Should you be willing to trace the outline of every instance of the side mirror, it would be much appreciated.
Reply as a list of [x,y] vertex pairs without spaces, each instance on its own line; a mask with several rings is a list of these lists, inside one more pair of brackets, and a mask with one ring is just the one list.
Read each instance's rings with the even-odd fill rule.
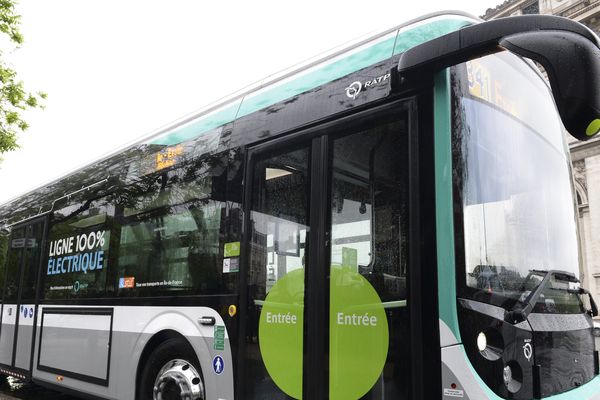
[[408,81],[423,73],[432,72],[479,57],[501,51],[506,49],[520,56],[529,58],[541,64],[547,72],[555,102],[564,125],[571,135],[580,140],[586,140],[600,132],[600,56],[599,39],[595,34],[583,25],[565,18],[550,16],[530,15],[504,18],[469,26],[410,49],[403,54],[400,60],[398,69],[402,83]]

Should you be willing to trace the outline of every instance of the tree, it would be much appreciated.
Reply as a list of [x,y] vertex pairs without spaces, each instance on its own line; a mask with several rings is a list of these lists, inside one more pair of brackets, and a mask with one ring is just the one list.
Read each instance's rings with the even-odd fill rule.
[[[26,130],[28,125],[21,115],[24,110],[42,107],[41,101],[47,97],[43,92],[31,93],[25,90],[23,82],[18,80],[16,71],[9,67],[4,58],[4,52],[0,49],[0,154],[17,149],[19,146],[17,142],[17,134]],[[0,0],[0,37],[7,40],[8,45],[18,47],[23,43],[23,37],[19,30],[20,16],[15,13],[15,0]]]

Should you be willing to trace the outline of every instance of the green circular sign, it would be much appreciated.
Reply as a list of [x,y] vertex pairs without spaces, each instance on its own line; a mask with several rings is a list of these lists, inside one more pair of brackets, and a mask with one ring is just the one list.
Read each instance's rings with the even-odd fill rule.
[[[373,286],[360,274],[349,268],[333,266],[331,270],[330,297],[330,320],[329,397],[333,400],[346,400],[359,399],[373,387],[381,375],[387,356],[389,341],[387,317],[381,300]],[[259,321],[259,344],[263,361],[269,374],[277,386],[291,398],[302,399],[303,350],[304,270],[300,269],[288,273],[272,287],[264,302]]]
[[304,269],[300,269],[289,272],[272,287],[264,302],[259,321],[259,344],[263,361],[269,374],[277,386],[290,397],[297,399],[302,399],[303,347],[304,278]]
[[387,317],[381,300],[373,286],[360,274],[348,268],[334,266],[331,271],[330,300],[330,383],[329,396],[331,400],[348,400],[361,398],[375,385],[381,374],[387,358],[389,339]]

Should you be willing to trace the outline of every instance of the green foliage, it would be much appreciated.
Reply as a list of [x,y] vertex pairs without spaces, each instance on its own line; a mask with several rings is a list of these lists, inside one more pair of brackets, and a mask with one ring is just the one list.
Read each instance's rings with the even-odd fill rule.
[[[41,92],[30,93],[25,90],[23,82],[18,80],[16,72],[5,63],[3,50],[0,50],[0,154],[17,149],[19,146],[17,142],[17,134],[28,129],[28,123],[22,119],[21,112],[25,110],[42,107],[41,100],[46,99],[46,94]],[[23,43],[23,37],[19,30],[20,16],[15,14],[15,0],[0,0],[0,37],[4,37],[12,45],[17,47]]]

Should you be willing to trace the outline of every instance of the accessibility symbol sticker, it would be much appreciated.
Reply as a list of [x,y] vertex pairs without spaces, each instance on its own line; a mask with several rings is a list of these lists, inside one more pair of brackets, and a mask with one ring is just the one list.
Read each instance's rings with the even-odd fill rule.
[[224,363],[223,359],[220,355],[216,355],[218,356],[215,356],[212,363],[214,372],[218,375],[219,375],[223,372],[224,368]]

